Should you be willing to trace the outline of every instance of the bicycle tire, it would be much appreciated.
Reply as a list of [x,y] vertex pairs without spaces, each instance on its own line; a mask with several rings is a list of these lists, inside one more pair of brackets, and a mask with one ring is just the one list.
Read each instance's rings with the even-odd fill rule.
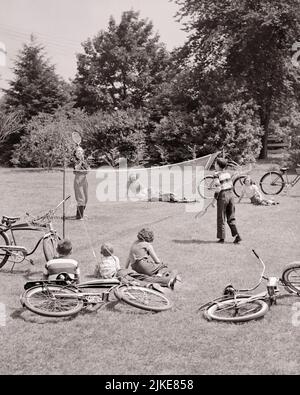
[[[84,304],[83,300],[76,296],[77,290],[57,285],[52,285],[46,285],[33,287],[24,292],[21,298],[21,303],[32,312],[42,316],[57,317],[65,317],[75,315],[83,308]],[[62,296],[55,298],[55,292],[61,294],[72,295],[72,298],[66,296],[65,300]]]
[[[248,297],[242,297],[240,296],[235,298],[229,299],[227,298],[222,301],[213,304],[206,309],[204,313],[205,317],[209,320],[213,320],[223,322],[233,322],[231,323],[243,322],[257,319],[264,316],[267,312],[269,308],[268,304],[261,300],[257,300],[247,301]],[[237,310],[236,303],[240,303],[240,307]],[[236,315],[240,313],[242,315]]]
[[260,187],[262,191],[265,195],[277,195],[283,190],[285,183],[281,173],[280,173],[276,171],[270,171],[262,176],[259,183],[260,183]]
[[173,304],[171,302],[166,296],[159,292],[148,288],[138,286],[128,285],[129,286],[117,287],[114,291],[115,295],[119,300],[124,302],[132,306],[145,310],[158,312],[167,310],[171,308]]
[[246,176],[239,176],[234,180],[233,187],[233,191],[237,198],[238,196],[238,199],[241,195],[241,190],[244,184],[244,179],[245,181]]
[[286,266],[283,271],[282,276],[282,280],[285,286],[294,293],[300,294],[300,263],[299,261],[297,262],[293,262]]
[[[2,268],[6,263],[10,255],[6,250],[5,253],[5,254],[0,252],[0,268]],[[8,236],[3,232],[1,232],[0,235],[0,245],[2,241],[3,238],[5,243],[7,245],[9,245],[10,244]]]
[[211,175],[207,175],[199,181],[197,188],[199,194],[202,198],[206,199],[210,199],[214,197],[214,193],[216,189],[215,185],[214,184],[214,177]]
[[44,256],[47,262],[52,259],[57,255],[57,250],[56,252],[58,242],[60,239],[60,237],[59,236],[49,235],[49,236],[43,239],[43,250]]

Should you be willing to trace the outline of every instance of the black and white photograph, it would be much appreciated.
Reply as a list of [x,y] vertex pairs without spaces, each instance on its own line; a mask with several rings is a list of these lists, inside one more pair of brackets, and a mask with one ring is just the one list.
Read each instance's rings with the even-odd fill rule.
[[0,232],[0,376],[46,375],[69,376],[86,375],[99,376],[98,389],[107,392],[201,391],[200,376],[251,375],[300,375],[300,369],[300,38],[300,0],[0,0],[0,175],[1,185]]

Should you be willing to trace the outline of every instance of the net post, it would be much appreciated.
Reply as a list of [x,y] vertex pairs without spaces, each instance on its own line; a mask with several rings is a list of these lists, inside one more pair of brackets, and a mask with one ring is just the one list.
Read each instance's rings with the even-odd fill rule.
[[63,176],[63,218],[62,216],[63,224],[63,238],[65,238],[65,192],[66,176],[66,163],[64,159]]

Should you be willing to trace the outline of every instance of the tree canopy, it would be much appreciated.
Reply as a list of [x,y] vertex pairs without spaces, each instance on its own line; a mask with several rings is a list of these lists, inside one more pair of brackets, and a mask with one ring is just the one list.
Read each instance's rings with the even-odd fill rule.
[[138,108],[146,104],[156,87],[163,83],[168,78],[169,54],[164,45],[159,42],[159,36],[153,33],[153,24],[146,19],[139,19],[139,12],[131,11],[123,12],[119,25],[111,16],[107,31],[101,31],[93,38],[83,43],[84,53],[78,55],[78,71],[75,80],[77,99],[77,105],[91,113],[101,110],[110,110],[116,107],[125,109],[129,107]]
[[203,75],[213,71],[217,71],[236,84],[245,88],[243,95],[250,99],[254,99],[258,107],[261,124],[264,129],[262,157],[266,155],[266,147],[269,125],[273,113],[283,100],[293,97],[293,83],[295,70],[291,70],[291,49],[294,42],[299,38],[300,30],[300,0],[227,0],[223,1],[205,0],[196,1],[192,0],[174,0],[180,5],[179,18],[184,21],[186,29],[189,33],[189,39],[184,50],[193,60],[194,66],[200,68]]
[[34,116],[41,112],[48,113],[52,113],[61,105],[65,103],[67,97],[66,83],[55,73],[55,69],[45,57],[42,47],[32,38],[31,42],[24,45],[18,56],[13,70],[15,76],[14,80],[9,82],[10,87],[5,90],[6,95],[5,100],[6,106],[8,110],[18,111],[22,116],[24,120],[29,120]]

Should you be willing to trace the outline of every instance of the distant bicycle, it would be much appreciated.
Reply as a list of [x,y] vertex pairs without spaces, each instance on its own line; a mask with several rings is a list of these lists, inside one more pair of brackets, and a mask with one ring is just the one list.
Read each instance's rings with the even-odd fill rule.
[[[293,293],[300,296],[300,262],[294,262],[288,265],[283,271],[281,278],[271,277],[265,277],[265,264],[253,249],[253,252],[260,261],[263,267],[262,273],[258,282],[253,288],[237,290],[231,284],[226,287],[223,292],[223,296],[216,299],[201,306],[198,310],[204,310],[205,319],[218,321],[235,323],[258,319],[266,314],[270,306],[275,304],[279,293],[278,284],[283,285],[288,292]],[[264,279],[267,281],[267,290],[263,292],[253,295],[246,294],[249,292],[257,289]]]
[[[60,273],[56,282],[42,281],[29,282],[24,285],[25,290],[20,299],[22,305],[34,313],[44,316],[57,317],[65,317],[74,315],[90,305],[97,307],[112,300],[122,301],[134,307],[150,311],[158,312],[167,310],[171,308],[172,304],[168,298],[163,294],[155,290],[140,286],[122,283],[117,279],[99,279],[77,284],[65,280],[61,281],[60,278],[63,274],[69,281],[67,273]],[[84,288],[99,288],[103,290],[96,292],[85,292]]]
[[300,179],[300,164],[297,164],[296,171],[297,174],[294,179],[290,181],[287,172],[290,168],[284,167],[280,168],[280,171],[270,171],[264,174],[260,180],[259,184],[262,191],[265,195],[276,195],[280,193],[285,187],[293,187],[297,184]]
[[[236,196],[240,197],[243,185],[244,185],[244,181],[247,176],[251,170],[251,168],[245,171],[243,167],[233,160],[228,160],[228,169],[232,168],[234,171],[232,175],[233,187],[233,191]],[[201,179],[198,184],[197,188],[200,196],[205,199],[213,199],[216,188],[214,179],[214,175],[207,175]]]
[[[42,241],[43,250],[46,261],[52,259],[56,254],[56,250],[57,244],[60,239],[60,237],[54,228],[52,222],[55,212],[70,196],[69,196],[61,202],[53,209],[49,210],[46,214],[40,215],[35,217],[27,213],[26,216],[25,222],[18,222],[22,219],[19,217],[3,216],[0,225],[0,269],[9,261],[13,264],[11,270],[12,272],[15,264],[20,263],[26,260],[33,264],[33,260],[26,258],[35,252]],[[38,240],[33,249],[29,252],[27,247],[19,245],[17,241],[17,234],[22,231],[25,232],[42,232],[43,234]]]

